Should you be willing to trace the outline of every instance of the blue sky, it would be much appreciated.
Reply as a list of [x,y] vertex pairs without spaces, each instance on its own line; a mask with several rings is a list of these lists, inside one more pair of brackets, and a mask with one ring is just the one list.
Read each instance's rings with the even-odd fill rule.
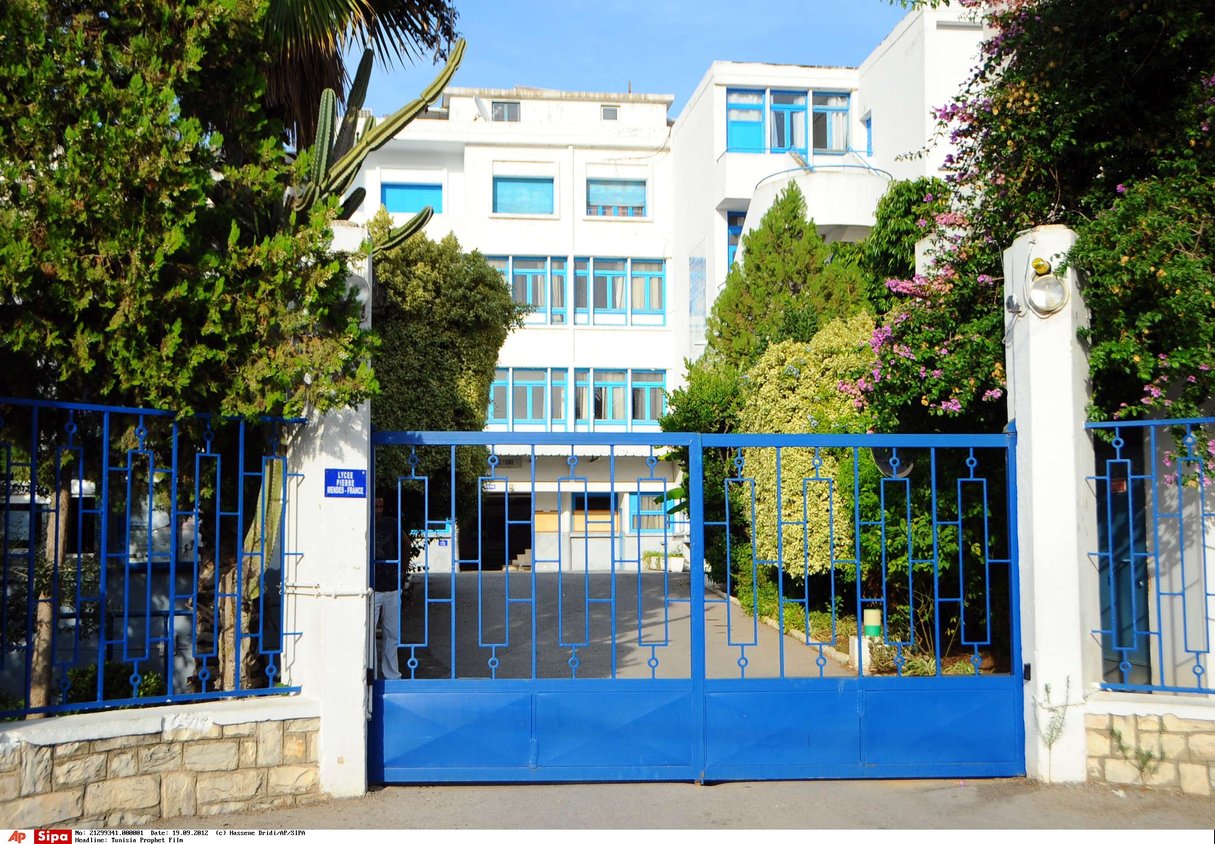
[[[508,88],[519,85],[580,91],[621,92],[662,93],[676,96],[670,114],[676,116],[713,60],[723,60],[857,66],[906,13],[900,6],[881,0],[456,0],[460,30],[469,45],[454,86]],[[418,64],[374,73],[366,104],[380,116],[413,99],[438,72],[425,58]]]

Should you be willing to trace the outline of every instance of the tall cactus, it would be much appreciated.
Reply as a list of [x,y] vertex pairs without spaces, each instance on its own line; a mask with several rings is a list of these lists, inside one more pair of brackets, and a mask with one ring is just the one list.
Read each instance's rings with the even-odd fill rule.
[[[383,146],[438,98],[453,76],[463,57],[466,42],[461,38],[454,46],[443,69],[419,97],[407,104],[380,123],[368,118],[359,134],[357,130],[358,114],[365,100],[372,64],[372,50],[366,50],[356,72],[347,101],[347,107],[339,128],[337,117],[337,97],[330,88],[322,92],[315,143],[311,149],[311,164],[306,182],[297,188],[291,200],[291,209],[297,213],[306,213],[320,200],[346,195],[368,155]],[[394,229],[382,243],[373,244],[374,251],[391,248],[423,228],[432,216],[432,209],[426,208],[401,226]],[[347,219],[357,211],[365,197],[365,190],[358,188],[346,196],[339,213],[339,219]]]

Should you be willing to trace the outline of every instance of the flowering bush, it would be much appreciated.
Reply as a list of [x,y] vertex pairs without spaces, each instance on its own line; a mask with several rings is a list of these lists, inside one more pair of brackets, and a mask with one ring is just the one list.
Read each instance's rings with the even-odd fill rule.
[[874,336],[878,369],[850,386],[854,397],[868,404],[882,429],[921,430],[994,427],[1003,421],[1003,325],[1000,251],[1023,229],[1058,222],[1075,228],[1080,240],[1069,259],[1083,277],[1083,294],[1092,311],[1093,416],[1196,415],[1215,384],[1210,377],[1215,318],[1212,235],[1203,219],[1215,205],[1213,126],[1215,120],[1215,21],[1205,0],[962,0],[960,4],[976,11],[991,32],[973,76],[955,100],[936,112],[942,128],[958,151],[945,159],[955,204],[922,228],[936,239],[934,267],[923,276],[888,282],[895,301]]

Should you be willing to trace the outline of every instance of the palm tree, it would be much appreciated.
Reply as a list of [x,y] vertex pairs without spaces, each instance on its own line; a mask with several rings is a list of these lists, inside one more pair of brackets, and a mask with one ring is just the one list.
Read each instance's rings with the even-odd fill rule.
[[457,34],[455,27],[457,15],[452,0],[270,0],[265,22],[266,39],[273,61],[267,69],[267,105],[281,116],[298,149],[313,143],[321,92],[327,88],[343,93],[347,76],[342,54],[351,42],[373,47],[381,58],[413,61],[429,52],[437,60],[445,58]]

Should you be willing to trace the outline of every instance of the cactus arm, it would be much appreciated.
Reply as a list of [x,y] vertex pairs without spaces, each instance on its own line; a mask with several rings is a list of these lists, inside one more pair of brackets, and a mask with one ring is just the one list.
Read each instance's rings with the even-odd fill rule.
[[462,59],[467,43],[461,38],[452,51],[445,67],[419,97],[400,109],[384,121],[369,128],[350,150],[335,162],[330,169],[328,178],[322,188],[325,193],[334,192],[337,185],[350,183],[369,153],[380,148],[412,121],[430,104],[436,100],[450,81]]
[[373,63],[373,51],[369,48],[364,51],[347,97],[346,109],[333,150],[333,157],[338,160],[349,151],[354,142],[359,113],[365,101]]
[[433,208],[426,207],[401,226],[391,230],[382,242],[372,244],[372,255],[392,249],[423,229],[433,216]]
[[360,187],[354,190],[343,202],[341,207],[337,215],[337,220],[348,220],[362,204],[366,196],[366,192],[364,188]]
[[326,88],[321,95],[315,142],[312,147],[311,178],[312,183],[319,185],[324,182],[328,172],[331,152],[333,147],[336,115],[336,94],[332,89]]

